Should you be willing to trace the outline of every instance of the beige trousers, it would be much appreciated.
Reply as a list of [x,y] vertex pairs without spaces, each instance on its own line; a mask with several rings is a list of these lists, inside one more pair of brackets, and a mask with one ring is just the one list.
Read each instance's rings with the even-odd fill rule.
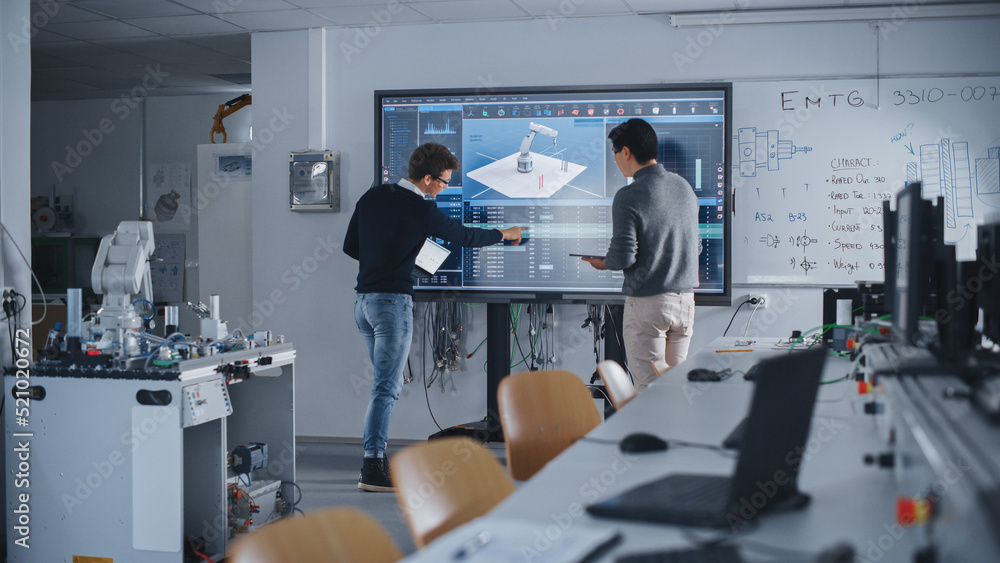
[[626,297],[623,322],[623,336],[628,362],[637,389],[640,393],[652,382],[659,377],[658,370],[662,373],[683,361],[687,356],[693,331],[695,305],[693,293],[668,293],[645,297]]

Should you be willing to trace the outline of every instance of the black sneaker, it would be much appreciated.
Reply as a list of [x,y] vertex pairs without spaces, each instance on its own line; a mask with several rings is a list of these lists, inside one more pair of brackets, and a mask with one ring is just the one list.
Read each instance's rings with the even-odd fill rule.
[[393,492],[394,490],[389,476],[388,457],[379,457],[363,458],[363,459],[363,465],[359,479],[358,488],[363,490],[375,492]]

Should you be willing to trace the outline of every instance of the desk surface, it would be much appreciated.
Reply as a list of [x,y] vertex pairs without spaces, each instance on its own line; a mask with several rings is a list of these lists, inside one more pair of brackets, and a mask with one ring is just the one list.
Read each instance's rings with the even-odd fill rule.
[[[624,554],[693,546],[694,541],[721,536],[732,537],[748,562],[778,559],[811,560],[794,557],[798,553],[814,554],[841,541],[852,544],[858,556],[866,560],[909,561],[923,534],[895,526],[895,486],[892,473],[862,464],[862,455],[884,450],[874,420],[864,412],[853,381],[843,379],[851,365],[845,358],[829,357],[823,381],[842,380],[821,386],[803,458],[799,487],[813,498],[803,510],[760,517],[756,526],[734,536],[726,531],[652,524],[592,517],[583,510],[585,506],[670,473],[685,472],[726,475],[734,471],[736,454],[676,445],[664,452],[633,454],[620,453],[616,442],[631,432],[646,431],[667,439],[713,444],[719,443],[747,413],[754,386],[737,374],[723,382],[687,382],[685,373],[694,366],[744,371],[764,357],[789,352],[771,348],[778,340],[761,340],[749,346],[734,347],[735,338],[718,339],[658,380],[628,405],[558,457],[479,522],[469,523],[435,542],[406,561],[449,561],[462,544],[482,530],[490,519],[515,519],[538,529],[526,535],[526,553],[545,545],[543,534],[553,540],[574,526],[618,529],[624,539],[596,560],[613,561]],[[716,352],[735,349],[753,350],[748,352]]]

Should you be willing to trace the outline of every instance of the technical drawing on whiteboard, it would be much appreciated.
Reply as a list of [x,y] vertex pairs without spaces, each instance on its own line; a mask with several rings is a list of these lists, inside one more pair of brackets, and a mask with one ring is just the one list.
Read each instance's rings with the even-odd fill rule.
[[808,236],[807,230],[803,230],[803,235],[798,236],[790,235],[789,238],[789,242],[794,246],[803,248],[809,246],[809,245],[818,243],[818,239]]
[[795,257],[790,258],[790,265],[793,270],[797,267],[801,267],[804,271],[804,275],[808,275],[809,271],[812,270],[817,269],[816,262],[814,261],[809,261],[807,257],[803,256],[802,260],[797,265]]
[[[957,227],[957,217],[973,217],[972,196],[973,192],[968,142],[952,142],[950,138],[943,138],[939,143],[921,145],[919,151],[919,165],[923,186],[923,198],[936,198],[942,195],[945,205],[944,213],[946,228],[953,228]],[[910,166],[906,173],[910,174]]]
[[977,193],[981,195],[990,194],[995,195],[1000,194],[1000,147],[990,147],[987,151],[987,158],[980,158],[976,159],[976,169]]
[[1000,147],[990,147],[987,151],[987,158],[975,158],[975,168],[973,168],[969,150],[969,143],[965,141],[952,142],[951,138],[945,138],[936,143],[920,145],[918,162],[907,163],[906,170],[907,182],[922,181],[923,197],[931,199],[942,197],[945,205],[944,214],[946,228],[958,228],[961,218],[975,218],[973,200],[975,194],[984,204],[994,207],[1000,207],[1000,157]]
[[779,132],[775,130],[769,130],[758,132],[756,127],[749,127],[745,128],[739,128],[737,137],[739,156],[739,173],[741,177],[756,177],[757,168],[765,168],[769,171],[779,170],[779,162],[790,158],[797,153],[808,153],[814,149],[808,146],[796,146],[790,141],[779,139]]
[[766,234],[759,238],[759,242],[766,245],[768,247],[772,247],[776,249],[779,245],[781,241],[780,240],[779,235]]
[[588,167],[555,157],[560,153],[551,156],[529,151],[537,132],[552,137],[554,148],[558,132],[553,129],[531,122],[528,134],[523,138],[519,151],[501,159],[469,172],[468,177],[481,183],[510,198],[549,198]]

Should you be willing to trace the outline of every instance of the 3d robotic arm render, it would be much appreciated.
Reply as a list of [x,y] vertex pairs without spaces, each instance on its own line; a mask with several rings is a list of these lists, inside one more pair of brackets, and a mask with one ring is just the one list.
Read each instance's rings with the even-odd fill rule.
[[526,173],[531,172],[533,167],[533,160],[529,151],[537,132],[552,137],[552,142],[555,146],[558,133],[557,131],[539,124],[532,122],[529,125],[529,133],[524,137],[520,146],[520,153],[517,159],[517,168],[519,172]]

